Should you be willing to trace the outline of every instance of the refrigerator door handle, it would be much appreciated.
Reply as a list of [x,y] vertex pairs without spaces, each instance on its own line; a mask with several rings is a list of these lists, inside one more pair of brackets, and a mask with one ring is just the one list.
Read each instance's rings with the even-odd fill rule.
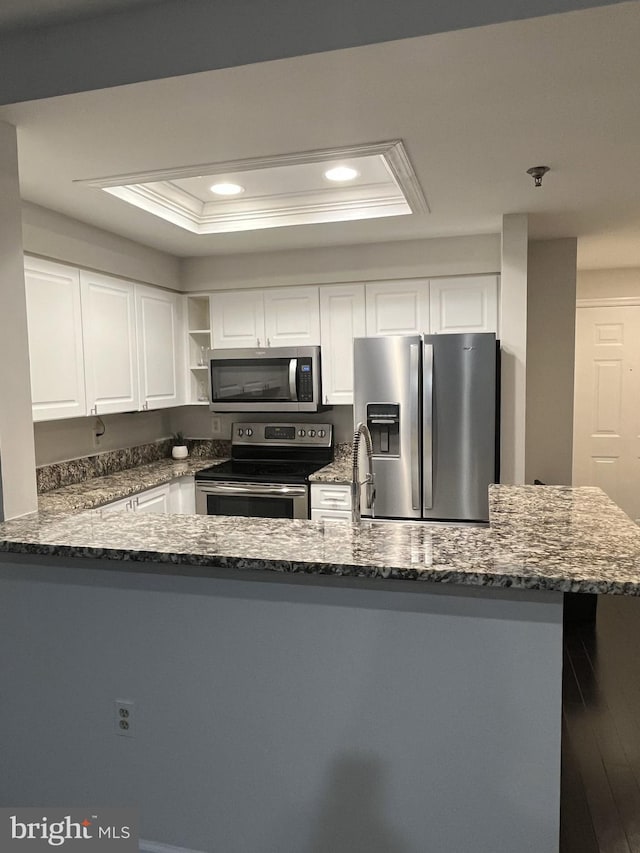
[[419,467],[420,456],[419,451],[419,414],[418,410],[419,392],[419,368],[420,344],[410,344],[410,375],[412,383],[415,383],[410,396],[410,453],[412,509],[420,511],[419,476],[420,472]]
[[433,504],[433,344],[424,344],[423,371],[423,509],[433,509]]

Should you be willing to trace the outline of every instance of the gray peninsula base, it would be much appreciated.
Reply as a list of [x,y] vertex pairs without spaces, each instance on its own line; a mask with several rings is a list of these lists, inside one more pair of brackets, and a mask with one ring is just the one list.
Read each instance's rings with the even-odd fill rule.
[[[141,837],[188,850],[231,853],[557,853],[559,825],[562,629],[562,593],[361,579],[256,575],[242,579],[116,572],[92,559],[90,571],[79,559],[23,557],[7,554],[0,560],[0,654],[2,675],[0,805],[132,806],[140,809]],[[114,729],[115,699],[135,702],[135,737],[118,737]]]

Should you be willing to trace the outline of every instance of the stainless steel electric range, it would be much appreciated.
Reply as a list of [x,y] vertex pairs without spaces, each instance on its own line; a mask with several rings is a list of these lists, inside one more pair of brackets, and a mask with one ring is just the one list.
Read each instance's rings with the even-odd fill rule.
[[246,516],[272,518],[310,518],[309,475],[333,461],[333,431],[331,423],[236,423],[232,429],[232,458],[228,461],[200,472],[195,476],[196,492],[196,511],[199,515]]

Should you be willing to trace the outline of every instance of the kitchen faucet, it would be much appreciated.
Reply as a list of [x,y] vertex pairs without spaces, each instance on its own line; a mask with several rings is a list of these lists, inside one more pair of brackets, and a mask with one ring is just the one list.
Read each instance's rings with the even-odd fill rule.
[[[375,498],[375,491],[373,467],[373,447],[371,433],[365,423],[359,422],[354,431],[352,447],[352,476],[351,485],[352,513],[351,518],[352,522],[361,522],[361,512],[360,487],[365,484],[365,504],[366,508],[372,510],[372,517]],[[359,480],[360,473],[359,468],[359,456],[360,442],[363,435],[366,446],[368,471],[363,481]]]

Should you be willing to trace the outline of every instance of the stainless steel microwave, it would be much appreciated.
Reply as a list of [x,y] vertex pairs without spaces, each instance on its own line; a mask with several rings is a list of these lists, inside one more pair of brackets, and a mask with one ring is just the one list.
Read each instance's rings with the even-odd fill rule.
[[317,412],[321,406],[320,346],[307,347],[271,347],[255,349],[212,349],[209,354],[209,379],[210,409],[215,412]]

